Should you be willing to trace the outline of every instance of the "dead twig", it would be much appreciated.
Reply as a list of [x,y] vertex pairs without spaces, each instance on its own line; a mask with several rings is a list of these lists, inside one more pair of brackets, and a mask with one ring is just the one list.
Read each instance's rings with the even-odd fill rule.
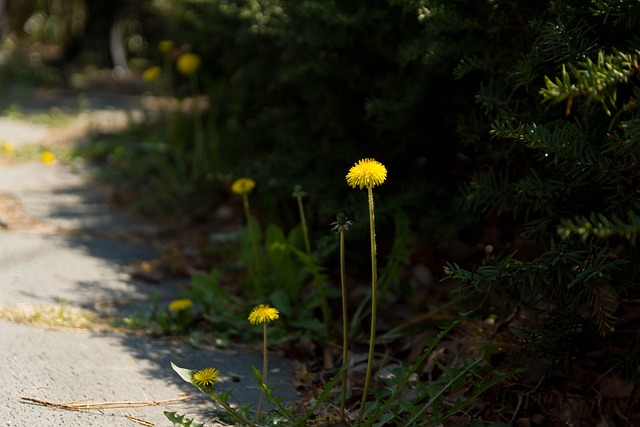
[[155,426],[155,424],[149,421],[134,416],[130,414],[126,414],[128,415],[124,415],[124,417],[129,419],[142,425],[151,427]]
[[155,406],[180,402],[191,398],[193,396],[187,395],[176,398],[163,400],[143,401],[115,401],[91,403],[82,403],[92,399],[90,398],[65,402],[53,402],[32,397],[22,396],[20,399],[25,402],[36,404],[57,409],[76,410],[99,410],[110,409],[133,408],[151,406]]

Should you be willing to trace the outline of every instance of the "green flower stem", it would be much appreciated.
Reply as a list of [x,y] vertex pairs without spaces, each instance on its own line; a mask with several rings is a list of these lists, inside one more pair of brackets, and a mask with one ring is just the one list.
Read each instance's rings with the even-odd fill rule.
[[163,60],[163,72],[167,77],[166,86],[164,89],[163,93],[167,93],[170,95],[172,94],[173,82],[173,70],[172,61],[171,57],[167,54],[165,54]]
[[199,94],[197,74],[194,72],[190,78],[192,86],[192,90],[194,99],[193,105],[194,123],[194,159],[192,167],[192,177],[194,180],[198,178],[201,171],[201,163],[204,157],[203,136],[203,129],[202,120],[199,102]]
[[346,368],[348,360],[348,321],[347,298],[345,280],[344,242],[344,230],[340,230],[340,271],[341,279],[342,301],[343,336],[343,351],[342,364],[343,368],[341,390],[341,401],[340,410],[341,420],[345,420],[345,407],[347,383],[347,372]]
[[370,229],[371,253],[372,278],[371,297],[371,326],[368,359],[366,375],[362,399],[357,423],[359,424],[362,418],[364,411],[364,407],[367,400],[373,362],[376,333],[377,303],[377,297],[376,293],[377,283],[377,273],[376,252],[375,233],[374,210],[372,187],[369,185],[368,190],[369,209]]
[[246,194],[242,194],[245,214],[247,222],[247,226],[249,233],[251,241],[253,262],[254,277],[255,283],[260,283],[261,280],[260,275],[261,272],[260,265],[257,239],[251,218],[248,195]]
[[227,403],[223,399],[219,398],[215,392],[209,392],[211,393],[206,393],[214,402],[218,404],[233,418],[238,421],[240,425],[243,425],[251,427],[259,427],[250,421],[240,414]]
[[[311,255],[311,249],[307,223],[304,209],[302,199],[305,194],[299,185],[295,185],[293,195],[296,198],[298,207],[302,230],[305,249],[308,260],[306,261],[311,268],[314,263],[314,261]],[[328,334],[331,316],[331,312],[328,301],[326,290],[321,282],[314,281],[315,286],[316,285],[321,302],[321,308],[323,316],[323,322],[327,330]]]
[[311,252],[309,237],[308,232],[306,220],[304,208],[303,209],[302,197],[300,194],[296,194],[296,197],[300,216],[302,228],[305,247],[307,254],[310,254]]
[[[266,385],[267,377],[267,326],[265,322],[263,325],[263,356],[262,379],[262,383]],[[264,390],[261,386],[261,390],[257,412],[257,417],[260,418],[261,413],[264,400]]]

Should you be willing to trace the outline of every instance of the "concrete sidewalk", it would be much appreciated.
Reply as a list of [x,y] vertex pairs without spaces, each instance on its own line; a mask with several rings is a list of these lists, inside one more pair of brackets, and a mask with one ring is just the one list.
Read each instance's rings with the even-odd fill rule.
[[[197,369],[213,365],[222,372],[218,390],[233,389],[232,402],[256,405],[259,394],[250,366],[261,367],[261,354],[240,349],[226,350],[198,349],[166,339],[131,335],[96,329],[53,329],[0,320],[0,373],[3,379],[0,394],[0,421],[6,426],[132,426],[141,425],[172,426],[162,411],[174,411],[210,425],[215,425],[213,406],[193,387],[183,382],[170,366],[171,361],[182,367]],[[154,232],[150,226],[119,212],[107,203],[108,190],[87,181],[87,170],[56,164],[10,162],[0,166],[0,216],[4,228],[0,230],[0,306],[25,307],[41,305],[82,309],[88,312],[100,312],[103,307],[132,310],[148,307],[155,291],[165,302],[177,294],[179,287],[169,284],[154,285],[132,279],[125,268],[132,262],[150,259],[157,255],[148,247],[118,239],[119,231]],[[192,395],[192,399],[149,406],[96,410],[72,411],[39,404],[36,400],[57,403],[88,399],[90,403],[122,401],[162,401],[182,398],[184,391]],[[34,126],[30,135],[28,123],[3,118],[0,122],[0,140],[17,141],[21,144],[44,143],[42,125]],[[290,365],[270,354],[269,384],[277,386],[276,394],[291,402],[297,397],[290,380]]]

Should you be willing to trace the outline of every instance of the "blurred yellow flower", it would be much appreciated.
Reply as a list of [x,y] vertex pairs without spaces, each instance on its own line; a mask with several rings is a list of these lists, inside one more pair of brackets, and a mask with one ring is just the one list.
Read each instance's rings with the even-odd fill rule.
[[348,185],[354,188],[357,186],[361,189],[365,188],[372,188],[381,184],[386,180],[387,170],[383,164],[371,158],[366,158],[359,161],[352,167],[350,169],[346,177]]
[[256,185],[255,181],[249,178],[240,178],[233,182],[231,188],[232,192],[239,195],[242,195],[250,193]]
[[209,367],[204,369],[200,370],[193,374],[192,379],[193,383],[199,386],[204,387],[210,386],[214,385],[218,378],[220,371],[214,368]]
[[160,76],[161,72],[161,68],[157,66],[151,66],[144,71],[142,75],[142,79],[147,82],[149,82],[155,80]]
[[5,140],[3,140],[1,145],[0,147],[0,151],[4,154],[9,154],[13,153],[14,149],[12,145],[8,142]]
[[41,161],[46,164],[50,164],[56,161],[56,156],[50,151],[43,151],[41,154]]
[[248,317],[249,322],[254,325],[257,324],[263,324],[275,320],[279,319],[279,311],[276,309],[267,305],[261,304],[255,307],[254,307]]
[[164,40],[160,42],[159,41],[158,47],[159,51],[164,54],[168,53],[173,49],[174,45],[173,41],[169,40]]
[[177,299],[170,302],[169,306],[169,310],[175,312],[180,311],[184,311],[192,307],[193,303],[190,299]]
[[178,58],[176,66],[179,72],[184,75],[190,75],[195,74],[199,67],[200,67],[201,61],[200,57],[198,55],[191,53],[185,53]]

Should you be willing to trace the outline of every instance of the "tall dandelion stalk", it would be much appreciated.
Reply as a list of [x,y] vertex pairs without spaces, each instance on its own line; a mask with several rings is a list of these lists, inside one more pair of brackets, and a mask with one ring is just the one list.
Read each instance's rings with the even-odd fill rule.
[[[267,323],[279,319],[279,311],[276,309],[267,305],[261,304],[255,307],[254,307],[248,317],[250,324],[254,325],[259,324],[263,324],[263,356],[262,379],[262,384],[266,385],[267,379],[267,365],[268,361],[267,352]],[[262,386],[258,406],[257,413],[257,417],[260,417],[264,400],[264,389]]]
[[343,213],[339,213],[333,225],[333,231],[339,233],[340,272],[342,296],[342,312],[343,334],[342,378],[341,391],[341,401],[340,410],[341,420],[345,420],[345,407],[347,383],[347,377],[348,351],[349,346],[348,335],[348,316],[347,299],[345,279],[344,242],[344,234],[352,224]]
[[387,170],[383,164],[371,158],[366,158],[359,161],[351,168],[346,176],[347,184],[352,187],[367,188],[368,195],[370,231],[371,253],[372,280],[371,291],[371,326],[368,359],[365,381],[360,410],[358,417],[358,424],[361,421],[364,411],[365,404],[368,396],[374,353],[374,349],[376,334],[377,302],[377,270],[374,214],[373,187],[380,185],[386,180]]
[[[296,185],[292,194],[293,197],[296,198],[298,207],[306,254],[308,259],[306,262],[310,265],[313,261],[311,254],[311,248],[305,212],[302,200],[306,194],[300,185]],[[320,304],[323,315],[324,326],[329,326],[331,314],[326,290],[323,283],[314,280],[320,299]]]
[[232,183],[231,189],[233,193],[242,196],[243,202],[244,212],[251,244],[253,263],[253,279],[255,283],[259,283],[261,279],[260,276],[261,271],[260,266],[260,262],[258,248],[258,241],[257,232],[254,228],[254,223],[251,216],[248,194],[254,189],[256,184],[255,181],[249,178],[239,178]]
[[204,157],[204,147],[201,111],[199,103],[199,87],[197,73],[201,63],[200,57],[193,53],[185,53],[178,58],[176,65],[178,71],[190,79],[194,101],[193,106],[194,132],[194,157],[192,167],[192,179],[198,178],[201,171],[201,163]]
[[296,198],[299,212],[304,242],[306,252],[308,255],[311,253],[310,242],[306,220],[305,212],[303,206],[302,199],[306,194],[302,189],[301,185],[296,185],[292,194],[292,196]]
[[171,84],[173,80],[172,65],[172,53],[174,46],[174,42],[171,40],[163,40],[158,43],[158,49],[163,56],[163,70],[165,75],[167,79],[166,83],[170,90]]

